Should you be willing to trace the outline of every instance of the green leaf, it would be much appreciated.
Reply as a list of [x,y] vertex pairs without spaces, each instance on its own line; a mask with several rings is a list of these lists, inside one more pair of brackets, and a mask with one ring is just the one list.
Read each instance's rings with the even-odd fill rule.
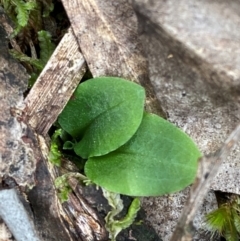
[[24,62],[28,63],[32,65],[37,69],[41,71],[44,67],[44,66],[40,60],[38,59],[34,59],[28,56],[13,49],[10,49],[9,51],[12,56],[17,59],[23,62]]
[[186,134],[169,122],[155,115],[146,113],[138,130],[134,136],[124,145],[117,150],[101,157],[92,157],[87,160],[85,167],[85,173],[90,180],[110,191],[133,196],[153,196],[166,194],[181,190],[193,182],[196,174],[197,166],[197,161],[201,154],[196,146],[193,142]]
[[36,1],[28,1],[30,2],[26,2],[25,5],[26,9],[29,11],[34,10],[37,6],[37,5]]
[[79,140],[79,137],[82,137],[81,141],[75,145],[74,150],[78,155],[84,158],[103,155],[115,150],[127,142],[137,130],[142,120],[145,96],[145,91],[141,86],[129,81],[120,78],[108,77],[101,77],[92,79],[91,79],[79,85],[73,96],[59,117],[59,123],[61,127],[75,138]]
[[120,220],[116,221],[114,226],[122,229],[128,228],[134,221],[137,216],[137,214],[140,209],[140,202],[139,198],[134,198],[131,204],[125,217]]
[[72,150],[74,147],[74,143],[70,141],[66,141],[63,146],[63,150]]
[[21,0],[15,0],[14,3],[15,5],[16,3],[17,9],[16,7],[17,12],[17,16],[18,24],[19,25],[22,27],[26,26],[28,21],[29,15],[28,9],[25,2]]

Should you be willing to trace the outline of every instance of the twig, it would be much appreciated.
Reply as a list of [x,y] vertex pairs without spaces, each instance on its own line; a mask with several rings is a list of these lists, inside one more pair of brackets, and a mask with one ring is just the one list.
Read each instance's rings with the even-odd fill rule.
[[189,240],[190,232],[189,234],[188,228],[190,223],[193,219],[196,213],[208,191],[212,182],[218,171],[223,161],[228,157],[233,146],[237,144],[240,139],[240,125],[238,125],[225,142],[221,148],[212,155],[200,158],[199,163],[198,169],[197,176],[194,183],[191,188],[188,199],[183,210],[183,213],[171,238],[171,241],[182,241]]

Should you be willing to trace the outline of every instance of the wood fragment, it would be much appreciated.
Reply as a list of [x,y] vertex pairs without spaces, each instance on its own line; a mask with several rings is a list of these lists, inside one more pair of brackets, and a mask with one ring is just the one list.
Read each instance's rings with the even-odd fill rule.
[[75,233],[81,233],[82,238],[88,240],[104,241],[108,239],[108,234],[106,230],[104,225],[105,225],[104,221],[89,204],[85,199],[82,193],[81,187],[79,184],[79,180],[73,179],[75,178],[70,178],[69,181],[72,191],[69,195],[67,202],[63,204],[63,207],[68,216],[71,220],[71,222],[74,226]]
[[56,49],[36,82],[25,100],[26,107],[25,108],[25,119],[38,134],[46,135],[48,131],[53,124],[71,96],[79,83],[86,70],[85,61],[80,51],[71,29],[67,32]]
[[111,75],[130,77],[130,79],[139,82],[142,77],[146,77],[147,69],[146,59],[143,57],[142,50],[137,33],[137,23],[135,14],[130,4],[126,1],[118,1],[80,0],[75,0],[71,1],[63,0],[63,4],[70,20],[74,32],[80,47],[91,71],[94,76]]

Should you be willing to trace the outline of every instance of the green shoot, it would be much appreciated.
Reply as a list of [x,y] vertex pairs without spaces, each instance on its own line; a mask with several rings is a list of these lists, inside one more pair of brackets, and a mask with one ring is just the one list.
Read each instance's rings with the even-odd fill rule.
[[206,215],[206,223],[209,230],[209,231],[213,233],[213,235],[216,234],[222,236],[228,241],[235,241],[239,240],[240,236],[240,198],[237,197],[236,199],[228,203],[221,205],[218,209],[213,211]]
[[50,151],[49,153],[48,160],[53,164],[59,167],[60,165],[61,167],[61,157],[62,155],[60,151],[59,150],[58,139],[61,135],[62,131],[63,130],[60,129],[56,130],[51,139]]
[[111,192],[108,191],[102,188],[104,197],[107,199],[109,204],[112,208],[112,209],[107,215],[105,218],[106,224],[106,228],[109,233],[109,237],[111,241],[115,241],[118,234],[124,229],[128,228],[134,221],[140,208],[140,201],[138,198],[134,198],[128,210],[128,212],[126,216],[120,220],[116,220],[115,217],[121,212],[123,208],[123,204],[119,194]]
[[12,35],[12,37],[16,36],[23,28],[27,26],[29,18],[31,11],[35,10],[35,9],[37,6],[36,0],[26,2],[22,0],[1,0],[0,3],[0,4],[5,10],[9,15],[15,24],[16,26]]
[[84,183],[88,181],[88,179],[83,175],[79,173],[67,173],[55,179],[54,183],[56,188],[58,189],[58,195],[61,203],[62,203],[68,200],[68,196],[72,189],[69,184],[68,181],[70,177],[75,178],[79,180],[79,182],[83,182]]

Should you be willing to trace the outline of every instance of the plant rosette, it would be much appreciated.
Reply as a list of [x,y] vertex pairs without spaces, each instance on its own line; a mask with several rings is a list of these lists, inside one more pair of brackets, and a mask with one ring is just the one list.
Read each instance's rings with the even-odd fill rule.
[[69,140],[66,144],[67,147],[72,146],[76,154],[87,160],[84,170],[87,177],[94,183],[109,191],[132,196],[155,196],[162,195],[178,191],[184,188],[193,182],[197,169],[197,161],[201,154],[194,142],[182,131],[171,123],[156,115],[144,112],[145,90],[139,85],[124,79],[112,77],[100,77],[88,80],[79,85],[72,97],[60,115],[58,121],[62,129],[72,136],[73,142],[69,145]]

